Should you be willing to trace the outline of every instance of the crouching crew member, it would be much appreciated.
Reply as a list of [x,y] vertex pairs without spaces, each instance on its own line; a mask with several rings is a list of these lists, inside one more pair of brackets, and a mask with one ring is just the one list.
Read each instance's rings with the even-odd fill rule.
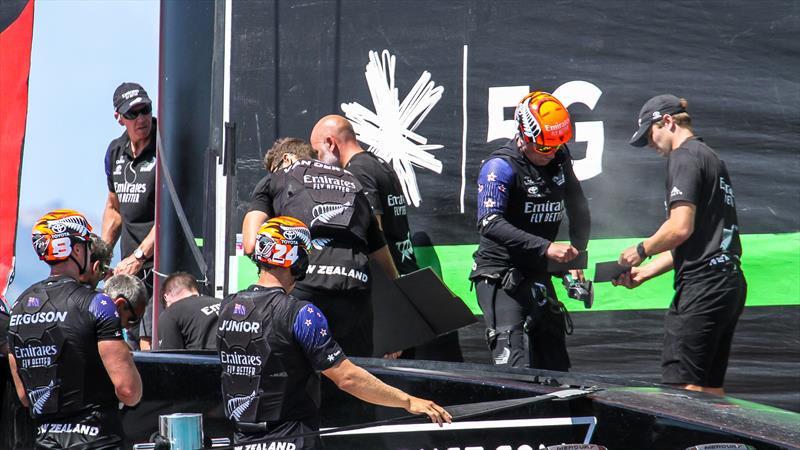
[[319,430],[320,381],[318,371],[329,378],[341,389],[359,398],[374,404],[402,408],[413,414],[426,414],[436,423],[450,422],[451,416],[434,402],[411,396],[382,382],[350,361],[329,332],[326,317],[316,305],[289,295],[297,281],[305,276],[310,245],[310,233],[302,221],[284,216],[270,219],[258,231],[255,249],[252,257],[259,270],[259,278],[256,284],[222,301],[217,336],[222,369],[221,384],[226,416],[234,422],[237,431],[234,436],[236,444],[270,439],[285,446],[292,444],[298,449],[313,449],[321,446],[320,437],[289,437]]
[[[496,364],[504,364],[516,367],[528,365],[535,368],[566,371],[570,366],[565,337],[568,325],[563,305],[557,300],[547,265],[548,260],[567,263],[587,247],[590,228],[590,216],[587,201],[572,166],[572,159],[566,145],[572,135],[569,113],[559,100],[546,92],[532,92],[518,104],[515,114],[518,131],[517,135],[489,157],[482,165],[478,182],[478,226],[480,237],[470,278],[477,285],[477,297],[486,322],[488,344]],[[572,245],[554,243],[565,211],[569,219],[569,237]],[[573,271],[573,277],[583,279],[583,271]]]
[[216,328],[220,304],[220,299],[199,294],[200,288],[194,276],[185,272],[177,272],[167,277],[163,284],[162,289],[166,309],[158,318],[159,332],[159,350],[181,349],[194,350],[216,350]]
[[[33,245],[40,259],[50,264],[50,277],[26,289],[14,304],[10,321],[10,363],[19,398],[27,406],[38,427],[37,448],[53,449],[70,448],[93,449],[122,449],[122,429],[117,402],[132,406],[139,402],[142,392],[141,380],[128,348],[123,339],[121,327],[133,313],[129,305],[117,305],[107,296],[80,283],[79,279],[90,267],[90,225],[82,214],[71,210],[56,210],[45,215],[36,222],[32,234]],[[138,307],[138,313],[142,314],[146,305],[143,301]]]

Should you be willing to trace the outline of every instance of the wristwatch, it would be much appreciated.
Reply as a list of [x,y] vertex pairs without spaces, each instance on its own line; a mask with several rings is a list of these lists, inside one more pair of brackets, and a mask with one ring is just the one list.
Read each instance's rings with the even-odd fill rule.
[[645,260],[648,256],[645,251],[643,241],[636,246],[636,249],[637,253],[641,260]]
[[145,256],[144,253],[144,251],[140,248],[138,248],[134,251],[133,256],[138,260],[143,260]]

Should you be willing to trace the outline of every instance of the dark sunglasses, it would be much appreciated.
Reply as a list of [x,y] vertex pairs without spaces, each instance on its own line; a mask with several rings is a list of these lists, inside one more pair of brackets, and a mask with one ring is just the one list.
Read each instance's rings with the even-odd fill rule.
[[135,110],[131,110],[121,115],[126,119],[131,120],[136,119],[139,115],[144,114],[146,115],[152,113],[152,105],[146,105],[139,109]]
[[131,313],[132,314],[132,318],[128,319],[128,328],[130,328],[134,327],[138,325],[141,319],[141,317],[137,315],[132,305],[128,299],[124,297],[122,298],[124,299],[128,309]]
[[535,151],[541,154],[545,155],[549,155],[556,152],[557,151],[561,148],[561,145],[555,146],[547,146],[537,145]]

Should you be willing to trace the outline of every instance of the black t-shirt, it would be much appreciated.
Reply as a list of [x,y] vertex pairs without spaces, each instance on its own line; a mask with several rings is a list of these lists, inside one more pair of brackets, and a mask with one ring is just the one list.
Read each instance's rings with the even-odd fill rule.
[[22,293],[12,308],[9,331],[11,351],[16,360],[19,374],[30,402],[32,416],[42,422],[53,422],[83,416],[87,413],[115,408],[117,404],[114,387],[99,355],[98,341],[123,339],[119,316],[112,300],[104,294],[96,292],[68,277],[51,277],[32,286]]
[[381,216],[381,223],[387,243],[398,271],[402,274],[410,273],[419,269],[417,264],[412,245],[407,215],[407,202],[397,175],[388,164],[382,161],[375,155],[365,151],[353,156],[346,167],[361,183],[364,193],[372,208],[373,213]]
[[284,215],[294,217],[305,223],[311,232],[312,244],[306,278],[297,284],[298,288],[315,292],[333,292],[362,291],[369,287],[370,279],[368,255],[384,246],[386,242],[359,183],[352,174],[342,169],[313,160],[302,160],[285,169],[279,170],[259,182],[253,194],[251,209],[261,211],[272,217]]
[[676,202],[683,201],[694,204],[696,208],[694,226],[694,231],[690,237],[673,251],[673,255],[676,280],[701,276],[708,271],[738,261],[742,252],[733,188],[726,166],[719,156],[698,137],[689,139],[669,154],[667,167],[666,188],[666,198],[667,214],[671,205]]
[[[155,197],[156,153],[156,119],[154,117],[149,145],[142,150],[136,158],[132,156],[129,138],[126,131],[118,138],[111,141],[105,154],[105,168],[108,190],[117,194],[120,205],[120,213],[122,217],[122,226],[120,238],[122,258],[126,257],[132,254],[149,233],[154,224]],[[153,264],[152,258],[144,263],[144,268],[151,268]]]
[[174,350],[178,349],[197,350],[216,350],[216,328],[221,300],[203,295],[193,295],[180,300],[173,304],[160,314],[158,322],[159,350]]

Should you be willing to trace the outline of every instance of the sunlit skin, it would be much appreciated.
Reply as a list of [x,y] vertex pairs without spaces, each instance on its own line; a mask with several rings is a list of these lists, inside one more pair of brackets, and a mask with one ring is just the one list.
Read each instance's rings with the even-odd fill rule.
[[[116,117],[120,124],[124,126],[131,141],[132,152],[135,157],[149,144],[152,127],[152,111],[147,114],[140,114],[134,119],[127,119],[121,114],[116,113]],[[130,112],[135,112],[140,111],[146,107],[146,105],[132,107]]]

